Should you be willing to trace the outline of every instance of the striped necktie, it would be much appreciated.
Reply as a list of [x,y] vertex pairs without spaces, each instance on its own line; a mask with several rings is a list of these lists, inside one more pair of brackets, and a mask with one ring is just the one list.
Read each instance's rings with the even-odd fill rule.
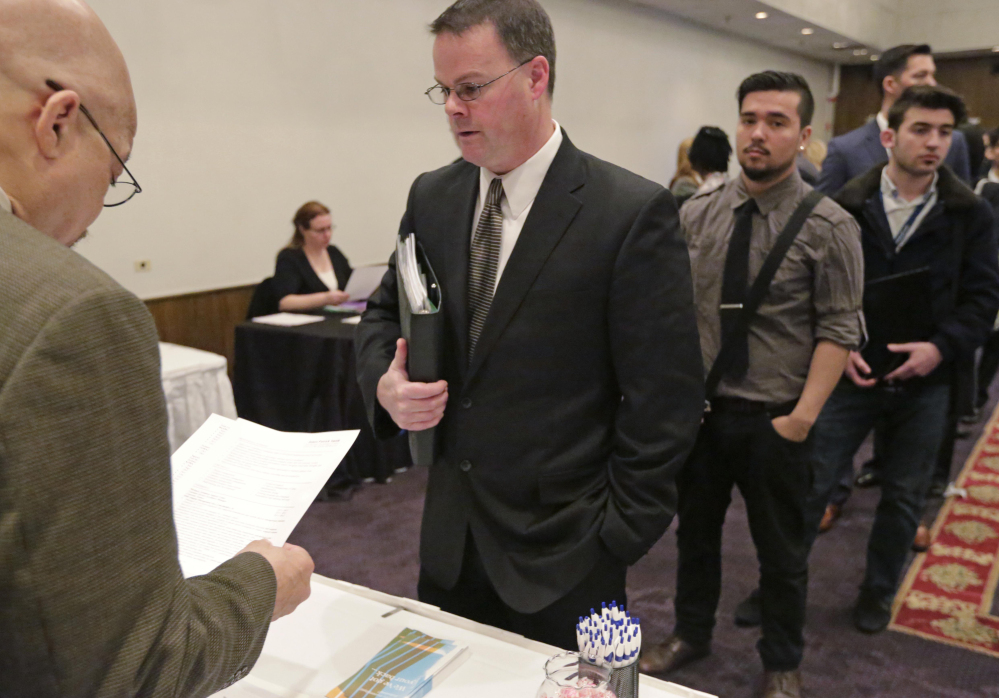
[[501,244],[502,224],[501,200],[503,196],[502,179],[494,178],[491,182],[475,233],[471,242],[468,273],[468,303],[469,325],[468,336],[469,346],[468,357],[470,362],[487,316],[494,292]]

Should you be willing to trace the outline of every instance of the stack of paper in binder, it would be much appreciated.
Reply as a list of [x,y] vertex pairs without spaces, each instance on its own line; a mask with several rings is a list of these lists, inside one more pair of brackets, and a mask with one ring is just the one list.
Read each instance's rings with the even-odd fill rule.
[[468,658],[470,651],[466,645],[459,645],[453,641],[439,639],[408,628],[401,632],[359,671],[328,693],[326,698],[418,698],[426,694]]
[[[440,311],[443,299],[441,290],[436,277],[414,235],[397,240],[396,266],[402,336],[408,343],[408,364],[407,369],[410,381],[431,383],[441,379],[441,360],[443,319]],[[429,466],[435,458],[436,428],[409,433],[409,444],[414,465]]]

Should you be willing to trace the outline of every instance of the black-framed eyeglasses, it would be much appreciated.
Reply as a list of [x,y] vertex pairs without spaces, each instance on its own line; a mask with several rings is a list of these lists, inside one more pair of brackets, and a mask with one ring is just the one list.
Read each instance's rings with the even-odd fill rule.
[[533,57],[528,59],[501,75],[485,83],[481,84],[467,82],[457,84],[454,88],[450,88],[437,84],[425,91],[425,93],[432,103],[439,105],[444,105],[452,91],[463,101],[473,101],[480,96],[481,89],[499,80],[532,61]]
[[[112,207],[122,205],[131,199],[136,194],[143,190],[133,175],[126,166],[124,160],[120,157],[87,108],[80,102],[79,109],[95,128],[123,169],[123,174],[129,178],[125,180],[120,177],[116,180],[112,180],[105,196],[104,207]],[[53,80],[49,79],[45,84],[50,88],[58,92],[67,89]]]

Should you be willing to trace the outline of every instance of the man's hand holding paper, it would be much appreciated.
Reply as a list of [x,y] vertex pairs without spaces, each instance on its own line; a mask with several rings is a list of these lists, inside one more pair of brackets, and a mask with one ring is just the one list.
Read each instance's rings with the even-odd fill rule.
[[408,350],[406,339],[397,339],[395,356],[388,370],[380,379],[377,386],[377,399],[399,427],[409,431],[421,431],[436,426],[442,419],[448,398],[448,387],[446,381],[440,380],[433,383],[418,383],[409,381],[406,365]]
[[310,579],[315,565],[308,552],[299,546],[287,543],[282,546],[276,546],[265,540],[256,540],[247,545],[240,553],[249,552],[258,553],[268,561],[274,570],[277,582],[277,589],[274,612],[271,618],[272,622],[290,613],[310,596]]

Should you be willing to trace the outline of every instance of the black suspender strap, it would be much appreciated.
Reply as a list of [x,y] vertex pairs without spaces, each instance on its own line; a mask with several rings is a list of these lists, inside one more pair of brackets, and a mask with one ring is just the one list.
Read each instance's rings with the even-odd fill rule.
[[707,399],[711,398],[735,357],[739,338],[747,334],[751,322],[758,308],[766,296],[776,272],[808,217],[825,194],[817,190],[812,190],[799,204],[768,254],[750,290],[746,301],[727,341],[723,342],[715,361],[708,374],[705,384],[705,395]]

